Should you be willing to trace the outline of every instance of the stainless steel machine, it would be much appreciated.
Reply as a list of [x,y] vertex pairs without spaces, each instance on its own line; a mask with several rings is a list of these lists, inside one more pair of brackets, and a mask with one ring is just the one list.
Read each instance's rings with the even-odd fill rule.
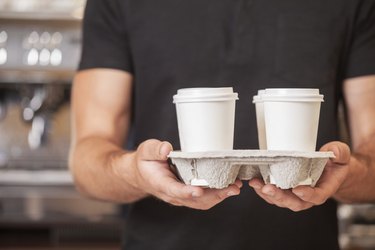
[[79,60],[81,36],[80,32],[81,22],[85,1],[63,0],[0,0],[0,249],[15,249],[20,246],[31,247],[51,247],[56,248],[69,245],[80,246],[85,249],[118,249],[120,244],[120,236],[122,228],[121,208],[113,204],[96,201],[81,197],[75,190],[67,165],[70,131],[70,109],[69,101],[71,82]]

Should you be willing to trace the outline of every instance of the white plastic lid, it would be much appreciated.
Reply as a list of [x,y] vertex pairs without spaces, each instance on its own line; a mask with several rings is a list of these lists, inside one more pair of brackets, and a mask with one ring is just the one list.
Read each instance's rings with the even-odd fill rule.
[[219,101],[238,100],[238,94],[233,92],[233,88],[231,87],[224,87],[220,88],[194,88],[178,89],[177,94],[173,96],[173,103],[190,102],[198,102],[215,101]]
[[262,96],[262,101],[285,101],[292,102],[290,101],[301,102],[323,102],[324,100],[324,96],[320,94],[319,93],[319,89],[303,88],[270,88],[265,90],[264,94]]
[[253,96],[253,103],[257,103],[262,101],[262,96],[265,92],[265,91],[263,88],[262,90],[258,90],[257,95]]
[[281,95],[293,95],[291,96],[298,95],[319,95],[319,89],[307,88],[268,88],[263,91],[264,94]]

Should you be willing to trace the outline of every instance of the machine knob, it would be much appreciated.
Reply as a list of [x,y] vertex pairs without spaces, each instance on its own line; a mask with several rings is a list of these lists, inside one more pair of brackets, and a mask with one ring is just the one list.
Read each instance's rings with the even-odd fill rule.
[[42,66],[47,66],[49,64],[50,60],[51,54],[49,50],[44,48],[45,49],[42,49],[39,55],[39,64]]
[[61,65],[62,61],[62,53],[60,49],[54,49],[51,54],[50,60],[50,64],[54,66],[57,66]]
[[37,50],[37,49],[34,48],[30,50],[27,55],[26,64],[30,66],[33,66],[37,64],[39,59],[39,54]]

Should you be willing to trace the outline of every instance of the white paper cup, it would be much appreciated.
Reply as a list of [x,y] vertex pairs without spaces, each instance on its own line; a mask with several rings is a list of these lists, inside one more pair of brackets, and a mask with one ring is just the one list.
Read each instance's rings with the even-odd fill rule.
[[173,102],[176,104],[177,118],[179,133],[181,151],[186,152],[199,152],[210,151],[233,150],[235,110],[235,101],[238,100],[238,94],[233,92],[233,88],[229,87],[227,88],[198,88],[180,89],[173,98]]
[[321,102],[323,102],[323,95],[320,95],[318,89],[266,89],[262,97],[264,108],[264,113],[266,133],[267,149],[272,150],[312,151],[316,151],[316,145],[318,129]]
[[258,139],[259,149],[264,150],[268,149],[267,148],[266,133],[265,123],[264,112],[264,106],[262,98],[262,96],[265,92],[265,90],[259,90],[257,95],[253,97],[253,103],[255,104],[257,125]]

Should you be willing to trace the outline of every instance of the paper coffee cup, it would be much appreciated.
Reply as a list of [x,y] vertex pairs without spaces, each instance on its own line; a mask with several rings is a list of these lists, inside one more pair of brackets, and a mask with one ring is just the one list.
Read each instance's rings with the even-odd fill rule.
[[269,150],[281,150],[304,151],[315,151],[317,138],[321,102],[323,102],[323,95],[320,95],[318,89],[266,89],[262,97],[264,108],[264,114],[266,134],[267,148]]
[[267,150],[266,133],[265,123],[264,114],[264,106],[262,98],[262,96],[265,92],[265,90],[259,90],[256,96],[253,97],[253,103],[255,104],[256,116],[257,125],[258,139],[259,149],[263,150]]
[[173,101],[176,105],[177,117],[181,151],[186,152],[218,151],[225,150],[233,150],[235,107],[235,103],[238,98],[238,94],[233,92],[233,88],[227,87],[225,88],[191,88],[178,90],[177,94],[173,97]]

